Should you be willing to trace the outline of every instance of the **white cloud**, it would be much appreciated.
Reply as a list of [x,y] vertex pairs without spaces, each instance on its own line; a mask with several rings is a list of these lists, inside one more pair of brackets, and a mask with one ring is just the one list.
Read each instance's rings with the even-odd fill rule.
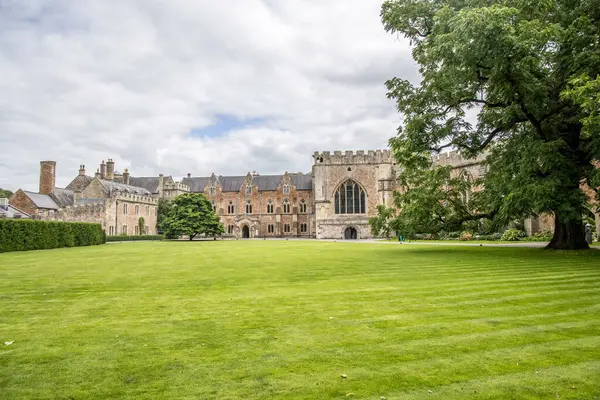
[[[39,160],[50,159],[58,161],[58,185],[66,185],[77,172],[78,166],[85,163],[92,174],[102,159],[114,158],[117,171],[127,167],[134,176],[163,173],[175,175],[240,174],[255,170],[262,174],[289,171],[310,171],[313,151],[384,148],[400,122],[393,103],[385,97],[384,81],[396,75],[411,78],[418,76],[407,43],[385,32],[379,18],[380,3],[372,0],[286,0],[233,0],[225,3],[205,0],[106,0],[100,1],[0,0],[0,187],[37,189]],[[264,121],[217,137],[190,136],[190,131],[210,125],[218,114]]]

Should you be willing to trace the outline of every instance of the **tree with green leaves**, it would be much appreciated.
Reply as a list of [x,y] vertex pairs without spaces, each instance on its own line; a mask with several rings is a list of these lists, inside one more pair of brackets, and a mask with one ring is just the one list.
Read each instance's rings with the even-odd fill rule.
[[391,232],[395,230],[394,223],[396,215],[396,209],[393,207],[388,207],[384,205],[377,205],[377,215],[369,219],[369,225],[370,225],[372,234],[377,237],[382,236],[389,240]]
[[10,198],[13,194],[13,192],[9,190],[0,188],[0,198]]
[[163,232],[162,224],[165,219],[169,213],[171,208],[171,202],[166,199],[162,198],[158,200],[157,209],[157,231],[159,232]]
[[191,241],[197,236],[202,235],[209,237],[214,237],[218,236],[224,232],[224,228],[213,208],[211,203],[203,194],[197,193],[186,193],[176,197],[171,201],[168,214],[161,223],[161,228],[168,237],[188,236]]
[[[496,226],[543,213],[555,215],[554,235],[548,247],[556,249],[586,249],[583,218],[590,213],[589,200],[580,186],[600,187],[600,177],[593,163],[600,158],[600,128],[598,113],[598,81],[600,77],[600,8],[595,0],[388,0],[382,5],[381,16],[387,32],[403,35],[411,41],[413,57],[420,67],[421,81],[418,85],[397,77],[387,81],[388,97],[395,100],[399,112],[403,114],[403,124],[389,143],[403,172],[401,188],[398,194],[399,218],[415,229],[438,229],[484,218],[491,219]],[[460,150],[465,158],[486,154],[487,171],[482,181],[461,183],[451,177],[449,167],[433,167],[431,156],[451,148]],[[464,202],[465,192],[475,185],[483,188],[471,196],[469,205]]]

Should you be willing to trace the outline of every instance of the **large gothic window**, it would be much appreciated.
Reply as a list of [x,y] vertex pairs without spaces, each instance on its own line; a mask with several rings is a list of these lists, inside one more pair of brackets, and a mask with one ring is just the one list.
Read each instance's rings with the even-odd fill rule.
[[336,214],[362,214],[366,213],[366,195],[363,189],[353,180],[348,180],[342,183],[335,193],[334,197],[335,211]]
[[228,206],[228,214],[234,214],[234,211],[235,209],[232,201],[229,201]]
[[252,204],[250,200],[249,199],[246,203],[246,214],[252,214]]
[[274,213],[274,203],[273,205],[272,200],[269,200],[267,206],[267,213],[271,214]]

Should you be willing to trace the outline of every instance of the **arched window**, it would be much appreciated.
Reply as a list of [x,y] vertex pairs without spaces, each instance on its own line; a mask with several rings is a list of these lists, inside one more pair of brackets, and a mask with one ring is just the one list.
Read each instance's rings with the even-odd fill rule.
[[251,184],[247,184],[246,187],[246,194],[248,195],[252,194],[252,186]]
[[306,203],[304,199],[301,199],[299,207],[300,213],[305,213],[307,212],[307,208]]
[[232,201],[229,201],[228,206],[228,214],[234,214],[235,210],[235,208]]
[[363,189],[353,180],[348,180],[341,184],[334,194],[335,214],[362,214],[366,213],[366,195]]
[[139,209],[140,211],[139,205],[135,205],[135,215],[139,215]]
[[252,214],[252,205],[250,200],[247,200],[246,203],[246,214]]
[[290,192],[290,186],[289,184],[285,184],[283,187],[283,193],[285,194],[289,194]]
[[267,213],[270,214],[274,213],[274,206],[272,200],[269,200],[267,206]]
[[214,185],[211,185],[210,188],[210,195],[213,196],[215,195],[216,189]]
[[285,199],[284,201],[283,208],[283,212],[287,214],[291,213],[290,212],[290,204],[288,199]]
[[284,233],[289,233],[291,232],[291,228],[290,224],[285,224],[284,227]]

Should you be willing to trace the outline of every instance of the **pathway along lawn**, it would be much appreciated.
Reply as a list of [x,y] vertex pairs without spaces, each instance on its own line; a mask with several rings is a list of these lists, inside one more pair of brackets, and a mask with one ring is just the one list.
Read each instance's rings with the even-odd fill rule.
[[220,241],[185,243],[134,243],[0,255],[0,399],[86,398],[315,399],[336,398],[373,399],[449,399],[536,398],[589,399],[600,397],[600,251],[574,253],[515,248],[412,246],[294,241]]

